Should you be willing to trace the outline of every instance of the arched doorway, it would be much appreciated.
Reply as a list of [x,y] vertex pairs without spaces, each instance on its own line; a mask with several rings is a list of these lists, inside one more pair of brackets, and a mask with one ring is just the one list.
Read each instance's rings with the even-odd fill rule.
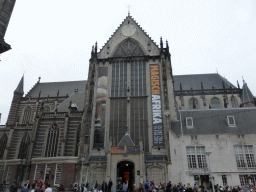
[[129,185],[128,186],[132,188],[132,187],[135,182],[135,178],[134,163],[129,161],[122,161],[117,164],[117,181],[121,181],[123,182],[127,181]]

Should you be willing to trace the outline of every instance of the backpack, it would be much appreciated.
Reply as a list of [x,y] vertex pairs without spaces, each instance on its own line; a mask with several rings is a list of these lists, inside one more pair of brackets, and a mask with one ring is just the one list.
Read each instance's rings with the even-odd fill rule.
[[148,185],[149,184],[145,183],[145,189],[148,189]]

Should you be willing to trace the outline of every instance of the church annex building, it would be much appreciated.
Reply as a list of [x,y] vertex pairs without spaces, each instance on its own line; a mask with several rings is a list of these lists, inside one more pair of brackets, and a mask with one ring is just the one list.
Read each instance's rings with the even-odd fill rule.
[[14,93],[7,123],[0,127],[0,181],[6,180],[10,184],[14,181],[21,183],[28,179],[32,181],[42,179],[55,186],[61,183],[67,188],[76,181],[93,184],[97,181],[101,184],[105,181],[113,180],[112,191],[115,191],[117,178],[134,183],[138,186],[140,182],[154,180],[156,184],[170,181],[176,184],[180,182],[208,186],[211,180],[215,183],[232,185],[256,184],[256,167],[254,154],[256,154],[256,117],[255,99],[246,83],[235,86],[219,74],[173,75],[171,60],[168,43],[163,43],[161,38],[159,46],[149,37],[129,14],[102,48],[98,50],[97,43],[92,49],[87,80],[59,82],[42,82],[38,81],[28,93],[24,95],[24,75],[21,79]]

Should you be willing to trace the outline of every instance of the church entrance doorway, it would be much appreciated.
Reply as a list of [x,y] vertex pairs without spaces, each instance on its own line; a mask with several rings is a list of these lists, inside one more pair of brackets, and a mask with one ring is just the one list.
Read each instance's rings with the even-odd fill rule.
[[131,186],[131,190],[129,191],[132,191],[132,186],[133,186],[135,182],[135,178],[134,163],[133,163],[129,161],[122,161],[117,164],[117,183],[120,182],[128,182],[128,187],[130,188]]

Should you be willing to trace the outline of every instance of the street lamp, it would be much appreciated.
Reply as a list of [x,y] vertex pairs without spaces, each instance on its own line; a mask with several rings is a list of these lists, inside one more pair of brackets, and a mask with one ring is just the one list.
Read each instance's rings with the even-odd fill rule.
[[80,185],[82,189],[82,182],[83,168],[83,164],[85,160],[84,158],[81,158],[82,163],[82,167],[80,179]]
[[205,152],[205,156],[206,154],[208,157],[209,163],[209,167],[211,180],[213,192],[215,192],[214,183],[213,175],[210,164],[210,160],[209,155],[210,156],[212,152]]

